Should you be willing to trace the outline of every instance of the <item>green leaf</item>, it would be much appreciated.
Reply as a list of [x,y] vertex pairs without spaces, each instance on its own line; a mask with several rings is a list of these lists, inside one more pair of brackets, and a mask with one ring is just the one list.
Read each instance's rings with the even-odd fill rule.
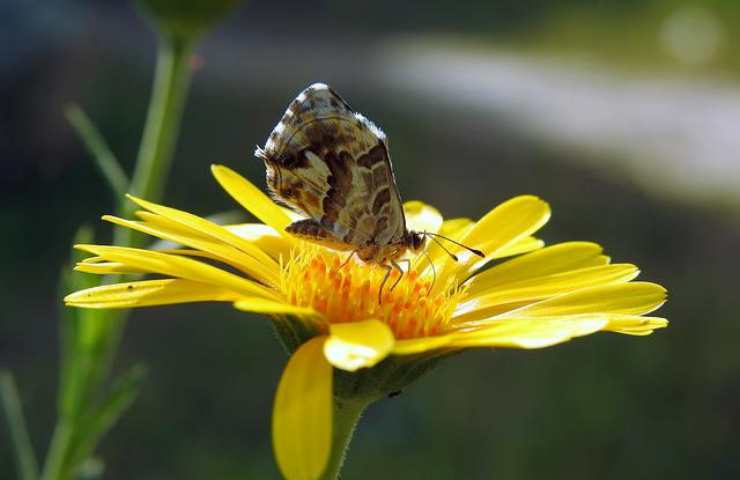
[[136,0],[143,14],[152,19],[160,32],[182,40],[193,39],[208,29],[216,22],[238,6],[244,0]]
[[3,370],[0,373],[0,397],[8,426],[10,437],[14,450],[19,480],[36,480],[38,477],[38,466],[27,429],[17,388],[13,377],[10,372]]
[[89,118],[77,105],[71,105],[65,109],[65,114],[69,122],[75,129],[80,138],[93,158],[100,171],[111,187],[117,198],[121,198],[127,193],[129,186],[129,180],[102,135]]
[[[60,315],[61,358],[60,381],[58,396],[58,410],[60,415],[73,421],[81,412],[85,412],[98,396],[98,391],[105,380],[119,336],[125,312],[118,310],[101,310],[70,308],[62,305]],[[106,281],[104,277],[72,271],[73,265],[88,255],[73,249],[69,264],[62,270],[60,292],[62,297],[71,292],[100,285]],[[73,243],[94,243],[94,236],[91,228],[83,226],[78,230]]]
[[[87,369],[81,368],[84,361],[85,353],[82,348],[84,344],[81,340],[82,331],[89,323],[99,321],[90,317],[101,315],[91,311],[74,308],[68,308],[62,305],[60,315],[61,362],[60,375],[60,385],[58,395],[58,410],[61,415],[69,417],[74,415],[75,410],[84,408],[84,395],[82,391]],[[100,284],[100,277],[73,271],[72,267],[86,255],[82,252],[72,250],[70,254],[70,263],[62,268],[60,291],[61,297],[74,291],[93,287]],[[84,243],[93,243],[95,237],[92,230],[88,225],[79,228],[74,238],[73,244]]]
[[90,411],[86,413],[85,417],[80,419],[65,465],[69,468],[82,465],[87,461],[103,435],[110,429],[133,402],[138,394],[146,374],[146,369],[141,365],[136,365],[116,380],[104,399]]

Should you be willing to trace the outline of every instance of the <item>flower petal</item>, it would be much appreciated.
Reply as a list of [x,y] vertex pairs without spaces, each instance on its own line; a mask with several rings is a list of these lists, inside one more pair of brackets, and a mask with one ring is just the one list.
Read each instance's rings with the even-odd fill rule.
[[469,246],[475,247],[483,244],[490,245],[487,254],[493,254],[496,249],[507,246],[522,238],[527,236],[536,231],[546,223],[550,216],[550,209],[548,204],[540,198],[529,195],[522,195],[509,200],[496,207],[477,222],[467,234],[462,237],[462,242]]
[[633,279],[639,274],[639,270],[634,265],[626,264],[614,264],[573,270],[494,286],[477,292],[458,306],[453,316],[459,321],[471,320],[488,317],[495,313],[499,313],[506,310],[508,305],[513,305],[517,306],[525,302],[531,303],[573,291],[596,286],[624,283]]
[[[494,258],[500,250],[505,249],[529,236],[546,223],[550,216],[549,205],[537,197],[526,195],[514,198],[496,207],[477,222],[460,240],[465,246],[481,249],[487,258]],[[461,251],[456,262],[447,257],[441,269],[443,273],[441,280],[435,288],[446,288],[447,283],[445,277],[452,274],[457,282],[461,282],[469,275],[471,267],[481,264],[481,258],[466,251]]]
[[633,282],[629,283],[601,286],[583,289],[555,297],[523,307],[510,313],[504,313],[502,317],[523,315],[539,317],[602,313],[609,313],[631,315],[639,315],[646,314],[660,307],[666,301],[666,290],[661,285],[645,282]]
[[476,223],[472,220],[464,217],[454,218],[445,220],[440,228],[439,233],[454,239],[459,238],[467,232]]
[[524,315],[500,320],[485,327],[458,334],[454,341],[449,345],[457,348],[486,347],[542,348],[564,342],[575,337],[591,334],[604,328],[609,322],[607,316],[602,314],[587,314],[562,317],[529,317]]
[[89,257],[80,262],[79,261],[73,269],[76,271],[101,275],[116,274],[137,274],[146,273],[145,271],[131,267],[127,265],[117,262],[107,262],[99,257]]
[[267,266],[276,266],[274,260],[254,245],[234,234],[230,232],[222,226],[214,223],[201,217],[179,210],[173,208],[160,205],[129,195],[127,197],[142,207],[165,218],[165,219],[175,223],[181,227],[189,229],[193,235],[204,235],[237,248],[246,254],[263,263]]
[[330,335],[324,346],[324,353],[328,361],[335,367],[352,372],[362,368],[373,366],[385,358],[393,348],[395,340],[391,329],[384,323],[377,320],[368,320],[360,322],[340,323],[330,325]]
[[286,303],[269,300],[262,298],[252,297],[250,298],[244,298],[240,299],[234,303],[234,307],[240,310],[257,313],[280,315],[294,315],[300,317],[320,317],[319,313],[310,308],[296,306]]
[[165,226],[155,226],[142,222],[130,221],[113,216],[104,215],[103,220],[138,231],[183,245],[194,248],[212,255],[218,260],[242,271],[263,283],[275,286],[279,283],[279,268],[273,261],[266,264],[262,261],[223,241],[201,236],[192,236],[172,230]]
[[656,329],[667,327],[669,322],[666,319],[657,317],[649,317],[634,315],[626,315],[612,314],[608,316],[610,323],[604,329],[613,332],[631,335],[649,335]]
[[419,232],[428,232],[437,233],[443,222],[442,216],[436,208],[419,201],[407,201],[403,205],[408,230]]
[[292,222],[286,213],[266,195],[258,188],[246,179],[234,171],[222,165],[212,165],[211,169],[214,176],[221,185],[232,197],[235,200],[262,222],[272,227],[277,231],[282,233],[287,225]]
[[281,256],[287,259],[294,244],[290,236],[282,235],[273,228],[267,225],[259,223],[248,223],[246,224],[227,225],[225,228],[235,234],[254,244],[274,259],[279,260]]
[[95,287],[75,292],[63,298],[67,306],[91,308],[125,308],[207,301],[233,301],[240,296],[224,288],[191,281],[179,279],[161,279],[159,280],[152,280],[129,282]]
[[467,283],[466,298],[474,297],[487,290],[503,285],[576,269],[608,264],[608,258],[601,255],[602,249],[598,244],[587,242],[567,242],[547,247],[504,262],[474,276]]
[[[537,238],[532,236],[528,236],[509,245],[498,250],[493,254],[492,254],[490,259],[494,259],[503,258],[530,252],[531,251],[543,248],[545,244],[543,240]],[[489,259],[482,259],[482,263],[485,264]],[[472,268],[474,270],[481,268],[477,265]]]
[[142,249],[95,245],[75,245],[75,248],[92,253],[112,262],[118,262],[148,272],[194,281],[225,288],[245,296],[257,296],[279,300],[279,296],[274,291],[255,282],[199,261],[170,254]]
[[438,349],[447,347],[455,340],[456,336],[452,334],[445,335],[413,338],[396,340],[395,344],[391,353],[395,355],[410,355]]
[[332,419],[333,405],[333,371],[323,354],[324,337],[315,337],[298,348],[289,361],[279,383],[275,399],[272,424],[275,456],[282,475],[289,480],[317,480],[325,469],[330,455],[333,423]]

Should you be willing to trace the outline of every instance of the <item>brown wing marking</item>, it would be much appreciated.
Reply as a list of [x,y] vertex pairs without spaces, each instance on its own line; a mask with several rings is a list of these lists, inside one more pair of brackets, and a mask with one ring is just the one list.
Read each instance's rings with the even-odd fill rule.
[[329,187],[323,199],[323,209],[324,213],[321,219],[321,224],[333,230],[335,234],[341,237],[347,233],[351,226],[339,222],[340,216],[347,206],[347,200],[353,187],[352,158],[349,153],[342,151],[337,153],[331,152],[325,155],[324,159],[331,173],[327,180]]
[[373,243],[383,245],[398,241],[403,238],[406,231],[405,220],[400,199],[394,179],[391,165],[386,146],[382,141],[356,160],[358,177],[346,203],[351,206],[350,214],[358,226],[352,233],[351,238],[345,237],[345,241],[357,244]]

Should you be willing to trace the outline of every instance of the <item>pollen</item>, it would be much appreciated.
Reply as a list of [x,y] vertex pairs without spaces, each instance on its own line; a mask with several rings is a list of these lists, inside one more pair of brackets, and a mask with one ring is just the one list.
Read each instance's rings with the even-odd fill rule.
[[345,258],[350,253],[340,253],[308,246],[295,254],[282,270],[281,285],[287,299],[296,306],[310,307],[321,313],[328,323],[357,322],[372,319],[383,321],[390,327],[397,339],[425,337],[443,333],[447,328],[461,291],[455,288],[430,290],[434,279],[431,275],[419,275],[412,260],[411,269],[402,273],[396,270],[391,271],[386,283],[382,285],[388,270],[383,266]]

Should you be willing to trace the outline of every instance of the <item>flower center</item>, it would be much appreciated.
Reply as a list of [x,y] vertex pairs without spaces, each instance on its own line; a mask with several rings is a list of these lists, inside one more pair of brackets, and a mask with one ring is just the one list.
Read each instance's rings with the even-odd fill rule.
[[310,307],[323,314],[329,323],[354,322],[375,319],[385,322],[391,329],[397,339],[431,336],[444,332],[454,309],[459,290],[453,289],[452,293],[429,293],[433,277],[429,275],[421,278],[413,268],[402,274],[394,269],[382,285],[388,270],[380,265],[366,263],[353,259],[345,263],[347,253],[341,254],[309,246],[293,257],[283,269],[282,289],[291,305]]

